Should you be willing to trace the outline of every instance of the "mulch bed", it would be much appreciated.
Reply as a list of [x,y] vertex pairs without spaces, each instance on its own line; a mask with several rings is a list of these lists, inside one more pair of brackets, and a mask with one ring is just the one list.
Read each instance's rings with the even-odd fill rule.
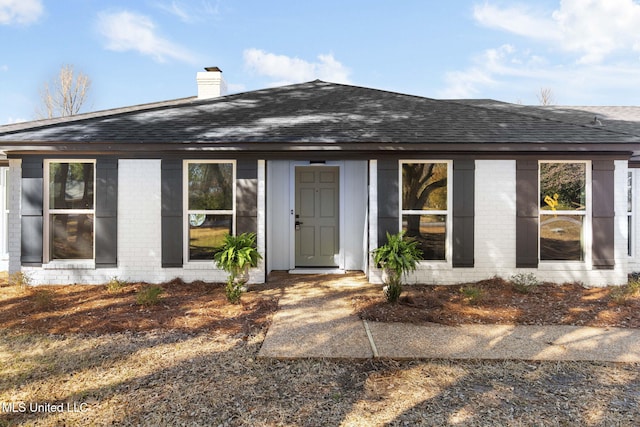
[[352,301],[355,309],[363,319],[374,321],[420,323],[430,322],[451,325],[478,323],[482,324],[573,325],[608,327],[640,327],[640,294],[627,295],[623,298],[619,297],[620,287],[587,288],[575,283],[555,284],[545,283],[532,287],[528,293],[521,293],[515,290],[511,283],[499,278],[495,278],[474,283],[450,286],[437,286],[423,285],[405,286],[400,301],[396,304],[387,303],[381,292],[354,297]]
[[148,306],[137,304],[138,291],[150,285],[145,283],[127,283],[118,291],[110,292],[102,285],[83,285],[41,286],[23,289],[17,286],[0,285],[0,329],[14,328],[19,330],[57,334],[72,333],[105,334],[125,331],[138,332],[154,330],[173,330],[183,332],[196,332],[213,331],[231,334],[250,334],[269,325],[272,313],[277,309],[279,290],[263,285],[259,287],[260,291],[244,293],[239,305],[227,302],[223,284],[200,282],[184,283],[180,279],[159,285],[162,291],[156,304]]

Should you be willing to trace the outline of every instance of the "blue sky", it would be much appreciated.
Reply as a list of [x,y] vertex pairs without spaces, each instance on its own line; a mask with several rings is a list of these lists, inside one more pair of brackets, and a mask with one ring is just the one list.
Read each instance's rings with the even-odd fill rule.
[[199,0],[0,0],[0,124],[34,119],[41,86],[56,75],[62,65],[68,64],[92,78],[91,92],[83,112],[191,96],[196,95],[195,74],[206,66],[220,66],[231,93],[285,84],[320,79],[437,98],[487,98],[537,105],[540,88],[550,88],[558,105],[638,105],[640,93],[640,2],[632,0],[455,0],[407,0],[399,1],[357,0],[325,1]]

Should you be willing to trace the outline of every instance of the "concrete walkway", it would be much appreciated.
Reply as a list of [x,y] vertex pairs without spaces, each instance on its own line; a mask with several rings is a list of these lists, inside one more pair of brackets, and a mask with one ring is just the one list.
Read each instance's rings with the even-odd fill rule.
[[350,305],[350,298],[363,286],[370,286],[360,275],[344,275],[310,279],[302,277],[299,281],[287,286],[259,353],[259,357],[285,359],[310,358],[365,359],[373,358],[402,359],[434,358],[439,359],[498,359],[598,361],[640,363],[640,329],[560,326],[468,325],[463,326],[419,325],[392,323],[366,322],[354,315]]

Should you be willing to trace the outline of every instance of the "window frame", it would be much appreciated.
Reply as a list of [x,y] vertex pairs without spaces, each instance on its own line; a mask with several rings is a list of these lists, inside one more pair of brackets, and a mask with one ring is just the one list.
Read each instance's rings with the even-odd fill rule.
[[[191,260],[189,256],[189,243],[190,239],[189,230],[189,214],[220,215],[231,215],[231,222],[232,234],[236,235],[236,197],[237,193],[236,189],[237,161],[230,159],[189,159],[183,161],[183,260],[183,264],[200,264],[213,262],[213,258],[209,260]],[[189,209],[189,164],[232,164],[232,200],[231,209],[227,210],[193,210]]]
[[[453,160],[433,159],[400,159],[399,164],[398,172],[399,180],[398,190],[399,216],[398,222],[400,231],[403,231],[403,215],[442,215],[446,216],[445,223],[445,259],[425,259],[420,261],[420,263],[438,264],[448,267],[452,266],[453,221]],[[447,164],[447,209],[443,210],[408,210],[403,209],[403,165],[408,164],[415,164],[417,163],[427,164],[431,163]]]
[[[592,266],[592,226],[591,222],[592,206],[592,164],[590,160],[538,160],[537,196],[538,212],[538,260],[541,265],[557,265],[562,264],[581,265]],[[541,164],[568,164],[585,164],[585,210],[543,210],[540,204],[539,200],[541,193]],[[581,242],[581,248],[583,252],[583,260],[543,260],[541,256],[542,222],[542,217],[547,215],[566,216],[583,216]]]
[[[52,264],[71,265],[89,263],[95,263],[96,255],[96,226],[97,180],[96,159],[76,159],[62,158],[60,159],[43,159],[43,220],[43,264]],[[50,206],[50,166],[57,163],[89,163],[93,164],[93,209],[52,209]],[[51,216],[57,214],[66,215],[79,214],[91,214],[93,217],[93,228],[92,233],[93,237],[92,258],[86,258],[52,259],[51,254]]]

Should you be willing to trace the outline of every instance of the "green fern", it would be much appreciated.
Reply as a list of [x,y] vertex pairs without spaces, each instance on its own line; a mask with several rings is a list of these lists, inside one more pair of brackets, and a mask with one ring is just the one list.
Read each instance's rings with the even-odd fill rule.
[[226,235],[223,244],[214,255],[214,260],[217,266],[227,272],[234,276],[240,271],[246,267],[256,267],[259,261],[262,257],[256,248],[256,233],[243,233],[237,236]]
[[414,239],[405,237],[405,232],[403,231],[394,235],[387,232],[387,243],[373,250],[373,259],[376,266],[391,271],[399,278],[405,273],[413,271],[416,269],[418,261],[422,260],[422,252],[418,246],[418,242]]

